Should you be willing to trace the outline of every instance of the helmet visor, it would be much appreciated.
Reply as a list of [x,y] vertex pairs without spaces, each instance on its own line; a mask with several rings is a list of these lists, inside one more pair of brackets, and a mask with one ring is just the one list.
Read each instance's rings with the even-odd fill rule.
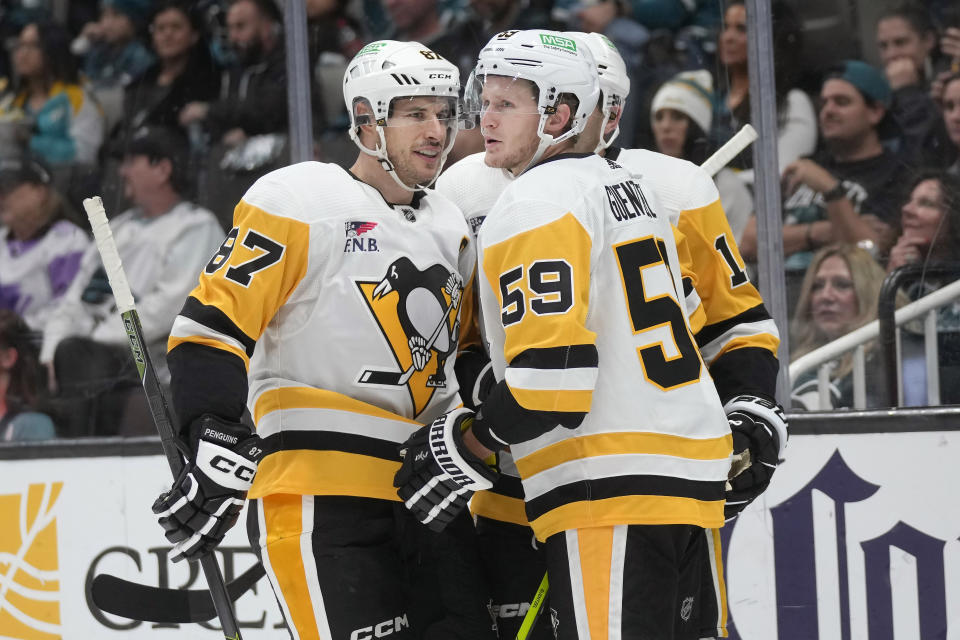
[[530,80],[517,76],[479,73],[475,70],[469,78],[465,87],[464,102],[465,119],[478,122],[487,115],[499,117],[507,117],[537,115],[541,113],[539,106],[539,91],[537,85]]

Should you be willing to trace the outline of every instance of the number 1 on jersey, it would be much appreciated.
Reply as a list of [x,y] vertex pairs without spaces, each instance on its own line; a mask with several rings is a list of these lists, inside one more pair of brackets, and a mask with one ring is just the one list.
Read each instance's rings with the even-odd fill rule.
[[666,355],[662,342],[639,348],[638,352],[646,378],[662,389],[667,390],[699,380],[701,376],[701,359],[688,329],[684,312],[679,303],[668,293],[649,298],[644,287],[643,270],[663,266],[672,282],[669,265],[665,259],[666,249],[663,240],[652,236],[614,246],[621,274],[629,314],[635,334],[668,324],[679,355],[670,357]]

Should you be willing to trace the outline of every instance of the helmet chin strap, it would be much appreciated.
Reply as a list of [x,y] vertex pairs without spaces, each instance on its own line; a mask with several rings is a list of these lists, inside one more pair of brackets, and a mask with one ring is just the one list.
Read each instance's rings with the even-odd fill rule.
[[530,169],[538,163],[546,151],[548,147],[561,143],[572,137],[577,133],[572,129],[555,138],[551,135],[544,132],[544,127],[550,114],[542,114],[539,122],[537,134],[540,141],[532,157],[522,170],[514,176],[518,177]]

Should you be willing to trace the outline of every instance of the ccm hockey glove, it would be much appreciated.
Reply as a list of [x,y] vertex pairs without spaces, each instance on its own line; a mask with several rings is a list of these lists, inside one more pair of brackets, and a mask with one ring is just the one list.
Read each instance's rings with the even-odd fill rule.
[[206,413],[190,425],[191,441],[195,443],[195,457],[187,463],[171,489],[158,497],[152,508],[165,532],[167,539],[175,545],[171,558],[174,562],[184,559],[195,561],[213,550],[236,521],[244,503],[246,493],[252,484],[258,463],[263,454],[261,440],[244,425],[226,421]]
[[472,410],[460,408],[439,417],[434,422],[419,429],[400,447],[400,455],[404,462],[394,478],[394,486],[398,487],[398,494],[415,517],[433,531],[440,532],[463,510],[474,492],[491,488],[498,474],[465,447],[462,433],[472,425],[475,415]]
[[782,408],[768,399],[750,395],[741,395],[730,400],[724,407],[732,431],[734,456],[741,456],[741,464],[735,464],[727,483],[725,513],[725,521],[731,521],[751,502],[765,491],[778,464],[787,440],[787,426]]

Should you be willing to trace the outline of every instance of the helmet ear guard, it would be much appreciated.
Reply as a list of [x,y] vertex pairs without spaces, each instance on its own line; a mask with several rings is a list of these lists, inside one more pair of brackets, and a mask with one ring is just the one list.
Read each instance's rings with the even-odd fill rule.
[[[436,180],[455,141],[457,131],[460,127],[459,72],[456,66],[420,43],[383,40],[370,43],[360,50],[348,65],[343,78],[344,100],[350,116],[349,136],[361,151],[376,158],[384,169],[405,190],[414,191],[428,187]],[[421,97],[449,98],[452,109],[451,117],[446,118],[446,135],[437,173],[427,184],[408,185],[399,178],[390,159],[384,129],[395,124],[389,122],[393,107],[397,99]],[[361,139],[361,126],[376,125],[377,144],[372,148],[365,145]]]
[[630,79],[625,63],[612,41],[600,33],[565,32],[565,34],[586,46],[593,55],[597,68],[601,93],[600,107],[603,115],[599,141],[594,151],[598,153],[609,147],[620,133],[619,121],[614,131],[609,136],[605,135],[606,124],[617,117],[622,111],[630,90]]

